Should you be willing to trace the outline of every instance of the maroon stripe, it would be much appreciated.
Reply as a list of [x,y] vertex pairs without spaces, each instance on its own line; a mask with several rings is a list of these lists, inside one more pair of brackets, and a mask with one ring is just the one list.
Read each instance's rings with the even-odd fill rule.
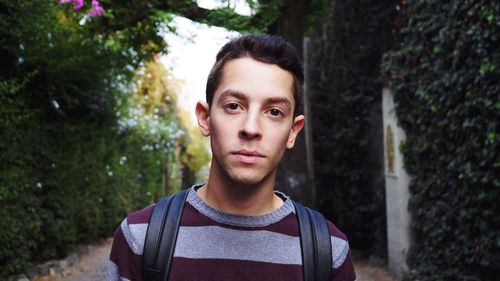
[[134,281],[142,281],[142,256],[134,254],[131,249],[130,249],[122,231],[120,226],[115,233],[112,247],[110,255],[110,260],[115,263],[118,267],[120,276]]
[[127,223],[132,224],[149,223],[150,218],[155,205],[151,205],[143,209],[128,214],[127,219]]
[[346,235],[337,228],[333,223],[328,220],[327,219],[328,227],[330,235],[347,241],[347,239]]
[[225,281],[265,280],[284,281],[302,280],[302,265],[291,265],[275,264],[260,262],[234,260],[216,259],[192,259],[175,257],[173,261],[168,281],[210,280]]
[[183,215],[181,223],[182,226],[219,226],[227,228],[250,231],[265,230],[284,234],[297,237],[299,236],[298,222],[294,213],[288,215],[276,223],[271,224],[267,226],[259,227],[245,227],[235,226],[224,224],[219,223],[202,214],[188,202],[184,208]]

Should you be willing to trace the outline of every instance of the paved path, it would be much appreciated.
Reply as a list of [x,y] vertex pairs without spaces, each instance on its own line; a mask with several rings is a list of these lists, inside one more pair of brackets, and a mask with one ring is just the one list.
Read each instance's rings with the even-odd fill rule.
[[[106,264],[109,254],[112,240],[108,239],[102,243],[94,246],[89,246],[89,250],[87,254],[84,254],[78,263],[66,271],[58,274],[57,276],[35,276],[34,281],[94,281],[105,280]],[[363,260],[355,261],[355,268],[357,276],[357,281],[396,281],[396,279],[392,278],[383,267],[369,265],[367,261]]]
[[357,279],[357,281],[396,281],[396,279],[388,273],[385,267],[377,266],[373,266],[369,264],[367,260],[355,260],[355,268]]
[[54,276],[35,276],[34,281],[96,281],[105,280],[106,270],[106,265],[109,255],[111,247],[112,239],[108,239],[105,241],[96,245],[88,246],[88,253],[83,255],[78,263],[67,270]]

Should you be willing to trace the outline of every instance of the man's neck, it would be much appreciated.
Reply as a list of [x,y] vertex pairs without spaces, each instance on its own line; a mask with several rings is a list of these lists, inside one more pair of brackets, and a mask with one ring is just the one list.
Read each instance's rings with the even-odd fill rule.
[[238,215],[253,216],[264,215],[272,212],[283,205],[283,200],[274,193],[275,172],[260,184],[247,186],[222,180],[218,177],[210,176],[206,184],[198,189],[197,193],[207,204],[223,212]]

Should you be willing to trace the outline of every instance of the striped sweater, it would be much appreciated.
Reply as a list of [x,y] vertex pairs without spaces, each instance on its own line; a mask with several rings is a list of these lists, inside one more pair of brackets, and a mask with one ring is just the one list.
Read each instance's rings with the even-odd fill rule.
[[[284,194],[276,192],[284,201],[283,205],[272,213],[260,216],[241,216],[224,213],[207,205],[196,193],[194,186],[189,192],[184,208],[168,281],[209,280],[225,281],[244,280],[303,280],[299,227],[293,204]],[[142,281],[142,255],[147,227],[154,205],[129,214],[115,232],[107,273],[107,281],[129,280],[134,281]],[[356,279],[346,236],[335,227],[332,223],[328,222],[332,247],[332,256],[331,280],[340,281],[352,281]]]

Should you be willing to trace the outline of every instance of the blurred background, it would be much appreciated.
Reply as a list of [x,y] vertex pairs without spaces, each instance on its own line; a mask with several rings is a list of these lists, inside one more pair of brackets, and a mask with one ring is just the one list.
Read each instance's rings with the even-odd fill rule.
[[33,271],[39,263],[67,257],[82,244],[91,244],[111,235],[128,212],[147,206],[159,198],[206,179],[210,157],[209,144],[199,133],[193,116],[195,101],[204,100],[206,78],[220,46],[242,33],[265,33],[281,35],[296,47],[303,60],[306,76],[304,111],[307,125],[295,148],[287,154],[279,169],[277,187],[297,200],[319,209],[347,234],[356,257],[384,267],[399,280],[500,280],[500,1],[490,0],[463,1],[401,0],[147,0],[50,0],[0,0],[0,278]]

